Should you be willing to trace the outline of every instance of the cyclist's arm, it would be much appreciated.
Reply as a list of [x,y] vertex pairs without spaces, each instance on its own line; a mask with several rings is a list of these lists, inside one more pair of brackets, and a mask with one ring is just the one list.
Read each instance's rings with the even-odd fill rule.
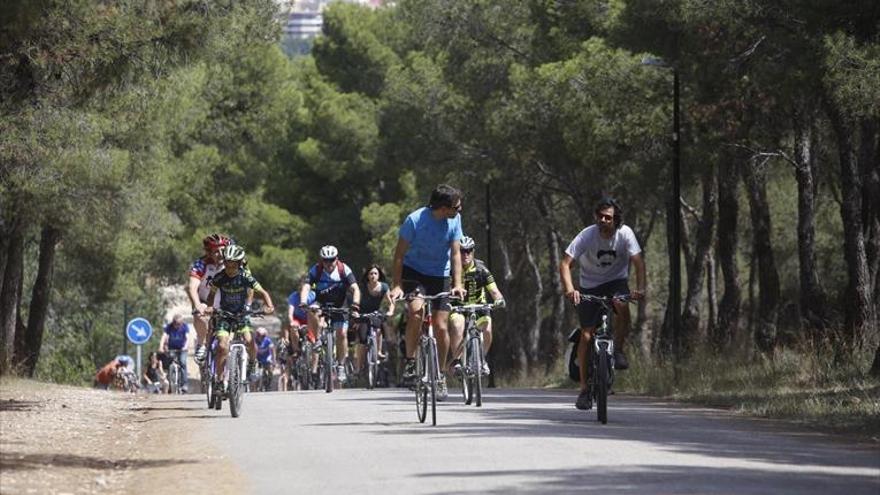
[[460,245],[459,241],[455,240],[450,243],[451,256],[452,278],[453,287],[463,291]]
[[579,294],[575,289],[572,282],[571,271],[571,265],[574,259],[569,254],[565,253],[560,263],[559,268],[565,296],[570,299],[573,303],[577,304],[579,301]]
[[630,262],[636,267],[636,279],[637,281],[636,290],[633,295],[635,299],[638,299],[644,297],[646,293],[646,268],[644,259],[641,252],[630,257]]
[[497,285],[493,283],[488,286],[487,288],[491,296],[494,303],[498,303],[500,301],[504,301],[504,297],[500,290],[498,289]]
[[162,337],[161,336],[159,347],[159,351],[164,353],[168,351],[167,346],[168,338],[168,334],[163,332]]
[[190,300],[191,304],[193,308],[197,308],[200,303],[198,295],[198,288],[202,280],[194,276],[190,276],[187,288],[187,295]]
[[357,283],[353,283],[349,286],[349,290],[352,295],[352,304],[356,305],[359,309],[361,298],[361,294],[360,289]]
[[[274,312],[274,306],[271,297],[267,291],[260,286],[256,290],[264,301],[266,305],[265,312],[270,313]],[[253,298],[253,290],[251,290],[249,295],[252,301]]]
[[293,327],[294,321],[294,309],[293,305],[288,305],[288,320],[291,327]]
[[396,299],[402,296],[402,278],[403,260],[406,253],[409,249],[410,243],[399,236],[395,250],[393,262],[392,277],[392,287],[390,291],[392,300]]
[[209,293],[207,299],[207,301],[214,301],[215,296],[217,292],[217,287],[213,285],[209,285]]
[[308,282],[304,282],[300,290],[300,305],[307,305],[308,297],[311,290],[311,284]]

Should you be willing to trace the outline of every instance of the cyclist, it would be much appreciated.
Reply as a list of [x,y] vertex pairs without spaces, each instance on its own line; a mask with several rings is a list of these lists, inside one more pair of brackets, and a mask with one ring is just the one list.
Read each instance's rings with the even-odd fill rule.
[[[451,291],[453,297],[463,297],[465,293],[462,283],[459,243],[463,236],[461,224],[462,195],[460,191],[446,184],[440,184],[432,191],[429,204],[410,213],[401,225],[393,262],[393,280],[390,298],[393,302],[402,298],[404,294],[420,288],[426,296]],[[406,361],[403,378],[410,380],[415,377],[415,358],[421,329],[423,300],[414,299],[407,304],[408,313],[406,331]],[[449,346],[447,328],[450,306],[448,298],[440,298],[432,305],[439,358],[439,363],[446,363]],[[448,396],[445,373],[441,372],[438,388],[439,399],[444,400]],[[450,291],[450,275],[452,287]]]
[[[334,307],[343,307],[346,302],[347,294],[351,295],[351,302],[350,307],[352,316],[356,316],[360,305],[361,296],[356,279],[350,267],[338,259],[338,249],[330,244],[322,247],[319,252],[320,261],[309,269],[307,279],[300,289],[300,306],[307,306],[303,301],[308,301],[309,292],[314,288],[315,294],[315,302],[323,305],[328,304]],[[347,329],[349,324],[346,319],[333,315],[331,319],[331,324],[336,333],[337,378],[340,382],[346,380],[344,365],[345,359],[348,355]],[[308,331],[317,336],[319,323],[318,316],[313,312],[308,312]]]
[[[628,284],[630,263],[636,268],[637,290],[632,290],[631,297],[636,300],[644,298],[646,291],[646,271],[641,248],[631,228],[623,224],[623,210],[615,199],[601,198],[594,209],[596,223],[582,230],[567,247],[559,267],[566,297],[577,306],[582,335],[577,356],[580,369],[580,393],[575,404],[578,409],[590,409],[592,404],[587,375],[587,359],[592,335],[599,323],[601,307],[597,304],[588,302],[581,303],[581,294],[610,297],[620,295],[630,295]],[[628,369],[628,362],[623,352],[624,345],[629,331],[630,315],[627,303],[615,301],[614,306],[616,318],[613,326],[615,334],[615,369]],[[571,264],[576,258],[580,267],[579,290],[574,289],[571,274]]]
[[117,374],[124,371],[126,367],[130,366],[132,362],[131,358],[126,355],[121,355],[116,357],[97,371],[94,379],[95,387],[108,390]]
[[282,322],[281,332],[277,347],[277,362],[280,373],[278,380],[278,391],[286,391],[293,388],[293,384],[289,383],[289,379],[294,360],[293,355],[293,348],[290,342],[290,338],[294,338],[296,335],[291,329],[289,324]]
[[[317,338],[316,334],[308,326],[308,315],[304,307],[310,305],[316,301],[316,295],[313,290],[309,290],[304,304],[301,304],[300,294],[300,290],[298,289],[290,293],[287,300],[288,304],[288,314],[289,330],[288,339],[293,352],[294,356],[298,356],[300,352],[300,340],[306,338],[312,343],[316,342]],[[300,281],[299,287],[301,288],[308,279],[306,274]]]
[[[275,359],[275,346],[268,334],[267,328],[262,327],[258,327],[256,331],[255,341],[256,353],[256,361],[260,364],[263,369],[267,368],[271,370]],[[262,377],[257,378],[262,380]]]
[[[390,289],[385,280],[385,274],[378,265],[373,264],[364,272],[359,283],[361,294],[361,300],[360,313],[365,314],[381,310],[383,302],[388,304],[384,315],[389,317],[393,315],[393,306],[388,295]],[[353,325],[353,331],[357,332],[357,342],[355,356],[355,369],[359,371],[362,369],[366,352],[366,345],[368,341],[369,325],[364,322]],[[382,340],[380,337],[377,341],[377,350],[380,357],[384,357],[382,353]]]
[[209,289],[208,285],[212,278],[223,269],[222,250],[231,244],[231,240],[225,235],[215,233],[204,237],[203,242],[204,255],[193,262],[189,272],[189,280],[187,291],[193,310],[193,321],[197,338],[197,345],[195,355],[196,362],[202,363],[206,354],[205,342],[210,319],[205,310],[208,306],[208,300],[213,307],[218,307],[219,299],[208,299]]
[[[470,237],[466,236],[461,239],[460,249],[463,268],[463,278],[466,295],[461,304],[485,304],[487,291],[490,295],[496,307],[504,307],[505,301],[502,294],[496,284],[493,276],[482,260],[475,259],[475,241]],[[490,371],[484,355],[489,351],[492,341],[492,320],[490,314],[484,314],[479,316],[476,322],[477,327],[481,329],[484,338],[482,369],[482,374],[489,375]],[[463,338],[465,319],[462,314],[456,312],[453,304],[453,311],[450,315],[449,320],[450,349],[457,350]],[[453,370],[457,373],[461,371],[460,354],[454,355]]]
[[[255,292],[259,293],[265,303],[265,313],[272,313],[274,309],[270,295],[259,283],[248,270],[244,269],[242,265],[245,261],[245,252],[243,248],[233,244],[223,249],[224,269],[210,281],[208,300],[213,300],[216,293],[220,294],[219,308],[230,313],[237,313],[250,308]],[[223,370],[229,347],[229,322],[221,318],[217,320],[214,330],[218,343],[216,360],[217,370]],[[241,330],[247,347],[249,355],[247,377],[254,373],[256,349],[249,324]],[[208,308],[207,312],[212,312],[214,308]]]
[[[175,314],[172,320],[164,327],[159,346],[159,352],[166,355],[170,351],[177,351],[179,354],[179,361],[184,385],[180,388],[183,393],[187,393],[188,389],[188,375],[187,368],[188,344],[188,338],[190,331],[189,325],[183,321],[183,317],[179,314]],[[171,362],[169,358],[163,365],[167,368]]]
[[160,360],[157,352],[150,352],[148,360],[148,364],[143,372],[143,378],[146,389],[148,393],[168,393],[169,383],[163,366]]

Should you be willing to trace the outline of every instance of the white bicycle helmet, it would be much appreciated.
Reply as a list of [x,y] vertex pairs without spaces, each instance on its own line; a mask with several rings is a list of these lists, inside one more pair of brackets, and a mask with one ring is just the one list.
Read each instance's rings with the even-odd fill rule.
[[338,251],[336,247],[332,245],[326,245],[321,248],[319,254],[322,259],[326,260],[330,260],[334,259],[338,257]]
[[225,248],[223,252],[223,256],[226,261],[234,261],[242,262],[245,258],[245,253],[244,249],[240,246],[236,245],[230,245]]
[[463,236],[460,242],[460,249],[465,250],[473,250],[475,247],[475,243],[474,239],[468,236]]

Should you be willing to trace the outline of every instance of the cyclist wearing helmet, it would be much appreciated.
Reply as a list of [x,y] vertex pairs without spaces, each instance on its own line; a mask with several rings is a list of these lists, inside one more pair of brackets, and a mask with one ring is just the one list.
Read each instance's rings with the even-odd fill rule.
[[208,299],[209,289],[208,285],[212,278],[223,269],[222,256],[222,249],[231,244],[231,240],[226,236],[215,233],[203,238],[204,255],[193,262],[190,268],[187,292],[194,312],[193,321],[197,338],[197,347],[195,355],[196,361],[201,362],[205,359],[205,340],[210,319],[205,313],[209,300],[215,308],[219,303],[219,298]]
[[[330,304],[335,307],[343,307],[346,301],[347,295],[351,293],[351,312],[355,317],[360,308],[361,295],[355,275],[348,265],[338,259],[338,249],[330,244],[320,248],[319,255],[321,260],[309,269],[306,282],[302,286],[300,292],[300,304],[305,305],[311,290],[315,291],[317,304]],[[344,367],[344,361],[348,354],[347,328],[348,324],[346,319],[333,316],[331,323],[336,333],[337,378],[342,382],[346,379]],[[318,316],[313,312],[308,312],[308,330],[317,336],[319,323]]]
[[[630,263],[636,267],[637,290],[632,290],[632,299],[641,299],[645,296],[646,278],[645,265],[640,246],[631,228],[623,224],[623,213],[619,204],[612,198],[602,198],[594,209],[596,223],[582,230],[572,241],[566,249],[559,268],[566,297],[577,306],[581,329],[581,340],[578,346],[577,361],[579,365],[580,393],[575,404],[578,409],[590,409],[592,405],[588,384],[587,354],[594,331],[599,323],[600,308],[597,303],[581,302],[581,293],[604,297],[631,294],[628,285]],[[627,303],[614,301],[615,369],[627,369],[628,363],[622,351],[629,331],[630,313]],[[572,282],[571,265],[576,258],[580,268],[579,289],[575,289]]]
[[[209,285],[209,301],[218,291],[220,295],[219,308],[227,312],[236,313],[249,309],[254,297],[254,292],[258,292],[265,303],[265,313],[269,314],[275,311],[269,294],[243,265],[245,261],[245,252],[242,247],[235,245],[230,245],[223,250],[224,264],[224,269],[212,279]],[[219,318],[214,329],[218,344],[216,361],[218,370],[223,370],[229,347],[229,322]],[[249,358],[247,375],[250,376],[254,372],[256,350],[249,326],[245,326],[241,331],[248,349]],[[209,312],[214,310],[210,307]]]
[[[432,191],[428,206],[415,210],[406,217],[399,230],[399,236],[393,259],[393,282],[389,295],[391,300],[395,301],[420,287],[426,296],[449,291],[453,297],[462,297],[465,292],[461,278],[461,261],[459,247],[462,234],[461,220],[462,198],[461,192],[452,186],[440,184]],[[423,299],[413,299],[407,305],[406,348],[406,359],[404,378],[410,380],[415,377],[415,359],[422,320]],[[440,363],[446,363],[449,346],[447,329],[450,306],[447,298],[440,298],[432,306],[435,333]],[[438,388],[438,400],[445,400],[448,395],[445,373],[441,372]]]
[[275,360],[275,346],[268,334],[267,328],[259,327],[256,331],[255,341],[256,355],[256,359],[263,368],[271,368]]
[[[496,284],[493,276],[482,260],[475,259],[475,241],[470,237],[464,236],[461,241],[460,249],[461,255],[464,287],[467,293],[461,304],[485,304],[487,291],[490,295],[496,307],[504,307],[505,301],[502,294]],[[455,312],[455,303],[453,303],[453,311],[450,315],[449,320],[450,349],[457,351],[462,340],[465,324],[465,319],[463,315]],[[488,354],[492,341],[492,320],[489,314],[479,315],[476,324],[482,331],[484,342],[483,352]],[[460,354],[455,354],[453,364],[453,371],[457,373],[461,371]],[[490,371],[484,354],[482,364],[482,374],[488,375]]]

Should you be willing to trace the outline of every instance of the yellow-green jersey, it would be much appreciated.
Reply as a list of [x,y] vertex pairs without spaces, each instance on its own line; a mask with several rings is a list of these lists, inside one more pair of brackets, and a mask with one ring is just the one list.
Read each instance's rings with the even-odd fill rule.
[[482,260],[475,260],[470,266],[465,268],[462,275],[464,288],[467,292],[465,297],[461,304],[485,304],[487,300],[486,294],[496,289],[496,284],[493,276]]

